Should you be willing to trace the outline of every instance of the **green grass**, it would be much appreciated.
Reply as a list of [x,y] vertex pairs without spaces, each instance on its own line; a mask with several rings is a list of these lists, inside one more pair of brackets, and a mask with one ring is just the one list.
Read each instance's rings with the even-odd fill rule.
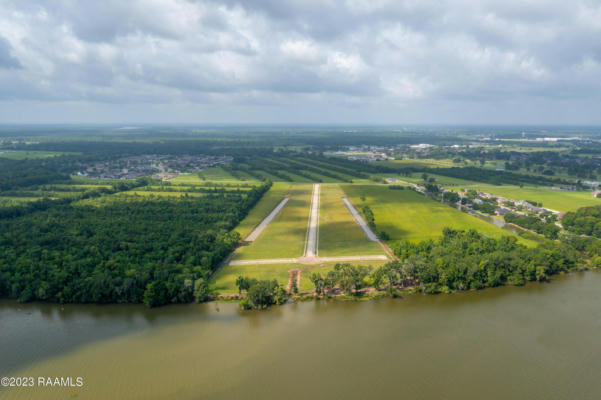
[[235,178],[221,167],[213,167],[215,168],[210,168],[199,172],[197,175],[202,178],[209,181],[234,180],[237,180]]
[[601,205],[601,199],[593,198],[592,192],[580,191],[564,191],[552,190],[545,187],[527,187],[521,188],[516,186],[473,185],[467,188],[477,190],[515,200],[529,200],[538,202],[542,202],[543,206],[561,212],[574,211],[581,207]]
[[[391,241],[406,240],[414,242],[435,238],[441,235],[443,228],[450,227],[457,229],[475,229],[488,236],[497,238],[514,234],[446,205],[432,200],[411,190],[390,190],[385,186],[369,185],[340,185],[357,208],[364,204],[369,205],[374,213],[376,225],[379,229],[389,234]],[[528,244],[534,244],[520,238],[519,240]],[[361,197],[365,198],[364,202]]]
[[234,259],[239,260],[266,259],[299,257],[303,255],[310,205],[312,189],[312,185],[296,185],[291,191],[291,198],[280,213],[254,242],[248,245],[241,247],[236,253]]
[[261,199],[249,213],[244,220],[242,220],[235,230],[240,234],[243,239],[252,231],[252,229],[262,221],[284,197],[286,193],[290,190],[293,184],[289,183],[274,183],[270,189]]
[[354,219],[352,215],[342,200],[344,194],[338,185],[321,185],[319,240],[319,255],[324,257],[385,254],[380,245],[367,239],[366,235]]
[[242,276],[249,277],[261,280],[270,280],[275,279],[286,288],[289,276],[288,270],[297,268],[297,264],[270,264],[258,265],[254,265],[242,265],[232,266],[228,265],[221,268],[212,278],[209,284],[211,290],[220,293],[237,293],[238,289],[235,282],[238,276]]
[[[313,291],[314,287],[310,279],[312,273],[318,272],[325,276],[329,271],[333,270],[336,263],[327,263],[316,265],[308,265],[288,263],[277,264],[226,266],[222,268],[214,275],[209,283],[210,289],[217,293],[224,294],[237,293],[238,289],[235,283],[238,276],[243,276],[263,280],[269,280],[276,279],[282,286],[286,287],[288,283],[290,269],[301,269],[301,279],[299,289],[300,292],[306,292]],[[369,262],[369,265],[375,268],[385,263],[383,262]],[[361,265],[367,265],[366,262]]]

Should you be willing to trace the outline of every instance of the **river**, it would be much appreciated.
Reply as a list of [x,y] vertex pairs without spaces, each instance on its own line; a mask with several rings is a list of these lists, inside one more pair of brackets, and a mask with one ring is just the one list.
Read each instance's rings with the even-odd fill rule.
[[0,303],[0,376],[49,377],[82,377],[83,387],[53,388],[44,387],[0,389],[1,399],[278,399],[358,399],[381,398],[439,399],[599,399],[601,392],[601,273],[587,272],[562,276],[549,283],[434,296],[416,295],[400,299],[348,302],[336,301],[289,304],[261,312],[242,312],[232,303],[172,306],[150,310],[137,306],[111,306],[22,304],[6,301]]

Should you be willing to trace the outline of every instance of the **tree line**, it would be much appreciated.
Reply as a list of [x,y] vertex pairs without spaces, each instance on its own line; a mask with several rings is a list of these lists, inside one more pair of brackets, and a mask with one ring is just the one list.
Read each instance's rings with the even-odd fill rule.
[[[522,285],[529,281],[546,281],[549,276],[578,268],[583,262],[581,253],[572,246],[565,243],[544,243],[535,248],[530,248],[518,243],[515,237],[509,236],[497,239],[487,237],[474,230],[464,231],[445,228],[441,238],[414,243],[405,241],[395,244],[394,251],[398,259],[375,269],[363,266],[339,265],[325,275],[314,273],[311,277],[317,297],[333,294],[338,287],[348,295],[356,295],[362,287],[371,286],[378,290],[386,290],[396,294],[399,289],[412,289],[431,294],[461,290],[480,289],[505,285]],[[595,243],[597,250],[601,250],[601,245]]]

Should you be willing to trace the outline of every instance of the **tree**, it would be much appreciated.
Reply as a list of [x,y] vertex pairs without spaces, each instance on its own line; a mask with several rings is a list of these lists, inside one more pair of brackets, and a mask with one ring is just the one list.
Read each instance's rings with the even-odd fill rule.
[[450,191],[446,191],[443,195],[443,200],[448,203],[453,204],[457,203],[460,199],[459,194],[455,193],[457,192]]
[[257,280],[253,278],[243,277],[244,276],[239,276],[236,280],[236,285],[238,286],[239,294],[243,291],[248,291],[250,287],[257,283]]
[[164,281],[155,281],[147,285],[143,295],[143,301],[146,306],[151,307],[155,307],[167,304],[167,290]]
[[194,281],[194,297],[196,302],[203,302],[208,300],[209,296],[209,288],[208,283],[205,278],[201,278]]
[[291,288],[291,293],[296,294],[298,293],[298,289],[296,276],[295,276],[292,281]]
[[241,300],[240,305],[246,309],[263,309],[275,304],[281,304],[286,301],[287,297],[284,288],[281,287],[276,280],[268,281],[270,280],[261,280],[259,281],[255,280],[253,284],[248,288],[247,297]]
[[324,279],[321,275],[320,273],[313,273],[310,278],[315,288],[315,292],[317,296],[323,295],[325,294],[324,289],[325,291],[324,283]]

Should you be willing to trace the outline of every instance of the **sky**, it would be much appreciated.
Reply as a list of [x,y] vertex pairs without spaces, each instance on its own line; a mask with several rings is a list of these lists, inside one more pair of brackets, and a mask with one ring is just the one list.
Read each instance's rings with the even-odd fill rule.
[[50,1],[0,0],[0,123],[235,123],[500,124],[601,124],[601,0],[226,0],[217,1],[171,0],[56,0]]

